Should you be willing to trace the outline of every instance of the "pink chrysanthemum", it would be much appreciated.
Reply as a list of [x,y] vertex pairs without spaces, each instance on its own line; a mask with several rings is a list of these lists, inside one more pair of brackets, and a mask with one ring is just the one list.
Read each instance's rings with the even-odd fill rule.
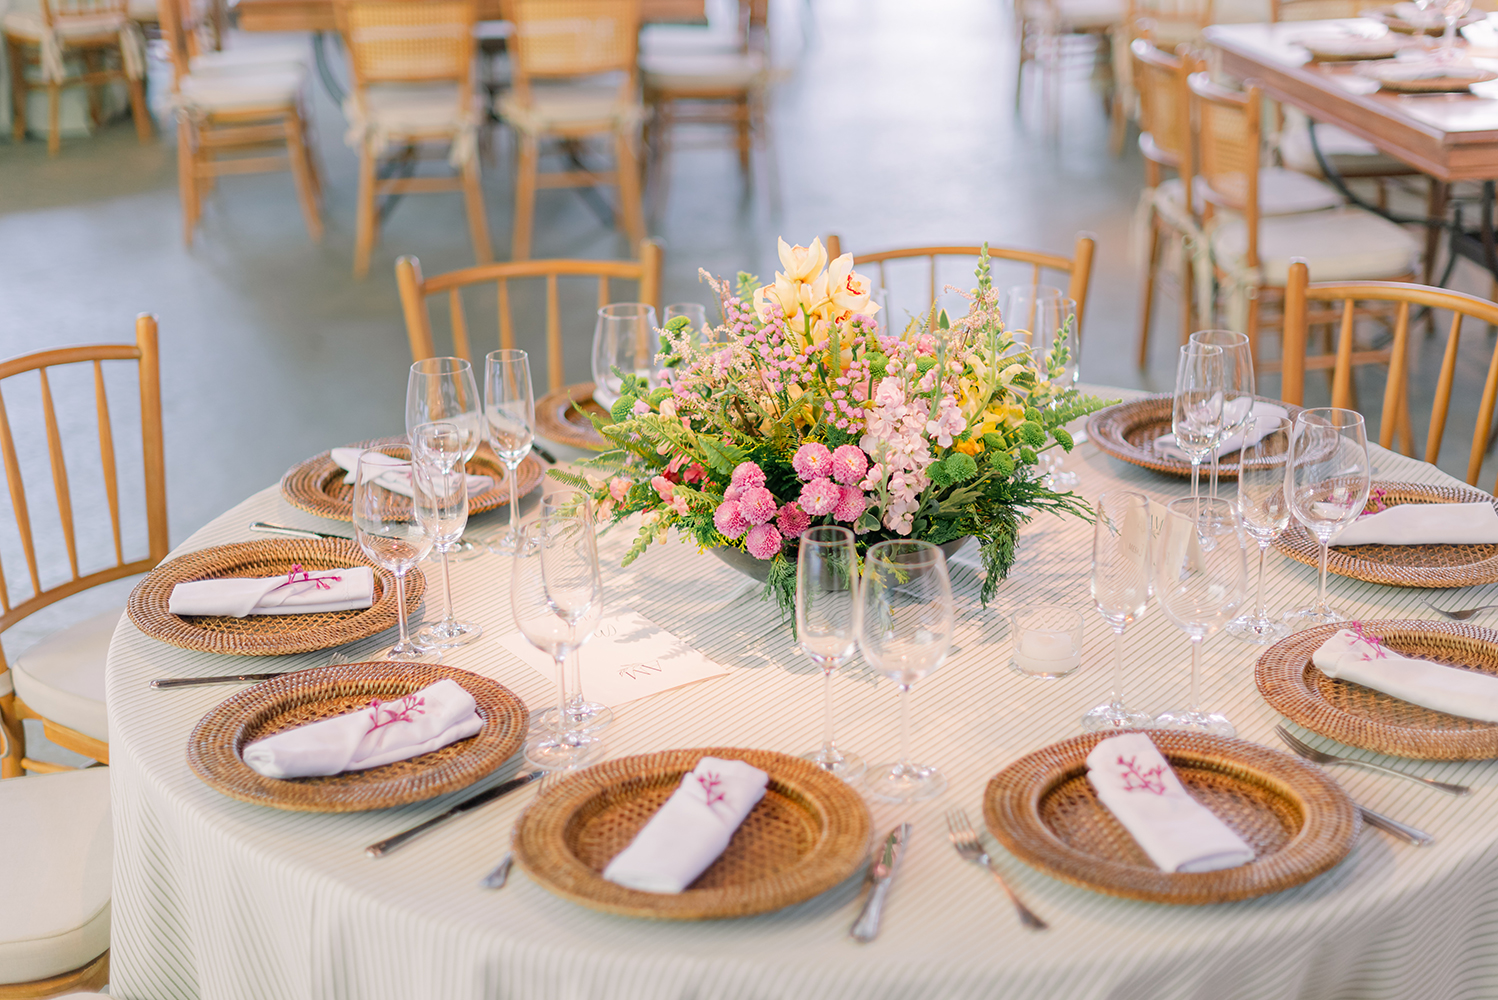
[[767,523],[751,528],[746,539],[746,546],[750,554],[759,559],[766,560],[773,558],[781,549],[782,541],[782,536],[774,525]]
[[762,469],[755,462],[744,462],[736,466],[732,474],[731,481],[733,485],[743,488],[764,486],[766,478]]
[[799,447],[792,459],[792,466],[797,475],[805,481],[828,476],[833,454],[822,444],[815,442],[806,442]]
[[837,482],[845,486],[858,483],[868,470],[867,458],[862,450],[855,445],[845,444],[837,448],[832,454],[831,467],[831,477]]
[[777,516],[776,523],[783,538],[790,539],[799,537],[810,525],[810,518],[795,501],[782,506]]
[[738,501],[725,501],[714,511],[714,523],[717,530],[727,538],[736,539],[744,535],[752,525],[743,517]]
[[744,491],[744,488],[736,485],[731,485],[724,490],[724,499],[727,501],[736,501],[740,499]]
[[738,501],[740,512],[747,522],[752,525],[764,524],[774,518],[779,506],[774,496],[764,486],[745,488]]
[[799,504],[808,515],[819,516],[831,513],[841,500],[841,488],[829,478],[823,477],[811,481],[802,488],[799,497]]
[[832,513],[834,518],[839,521],[850,522],[855,521],[863,512],[867,504],[865,496],[861,489],[856,485],[842,485],[840,498]]

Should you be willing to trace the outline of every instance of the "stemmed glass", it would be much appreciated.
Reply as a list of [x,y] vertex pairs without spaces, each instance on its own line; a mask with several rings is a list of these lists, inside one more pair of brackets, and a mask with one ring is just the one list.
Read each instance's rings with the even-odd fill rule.
[[1200,497],[1199,482],[1200,466],[1207,454],[1217,446],[1221,432],[1224,388],[1223,349],[1215,345],[1189,343],[1180,347],[1172,416],[1172,428],[1177,447],[1192,459],[1192,497]]
[[1445,24],[1445,28],[1437,58],[1439,62],[1454,63],[1459,59],[1454,49],[1457,22],[1471,8],[1472,0],[1441,0],[1440,7]]
[[396,587],[399,636],[398,643],[387,652],[387,659],[410,661],[422,659],[429,651],[408,638],[404,577],[429,552],[433,541],[416,520],[410,500],[380,484],[379,477],[389,472],[389,455],[378,447],[362,453],[356,465],[352,516],[356,539],[363,552],[375,563],[393,573],[396,578]]
[[416,451],[415,431],[419,426],[444,421],[455,426],[460,436],[460,468],[472,459],[482,439],[481,403],[471,364],[466,359],[450,357],[434,357],[412,363],[409,375],[406,400],[406,430],[413,447],[413,460],[433,460]]
[[900,760],[872,768],[864,777],[869,796],[882,801],[903,802],[922,800],[940,794],[947,786],[946,778],[934,767],[910,761],[910,687],[917,681],[938,669],[948,653],[954,626],[953,596],[945,557],[937,545],[917,540],[888,540],[873,545],[865,555],[860,598],[862,609],[858,641],[864,657],[876,671],[894,681],[900,690]]
[[[568,656],[566,688],[569,693],[567,701],[568,727],[594,732],[604,729],[614,720],[612,710],[601,703],[588,700],[583,690],[580,653],[575,651]],[[595,513],[590,497],[583,491],[558,486],[543,492],[538,515],[544,518],[575,518],[596,533]],[[555,726],[555,709],[549,708],[533,718],[533,726]]]
[[1246,584],[1246,563],[1240,526],[1233,506],[1226,501],[1200,497],[1181,498],[1169,503],[1154,556],[1154,593],[1166,617],[1189,636],[1191,647],[1190,697],[1185,708],[1167,711],[1155,718],[1156,727],[1195,730],[1233,737],[1237,730],[1223,715],[1200,710],[1200,661],[1202,641],[1230,620],[1244,599]]
[[677,316],[686,316],[689,321],[688,328],[691,332],[694,341],[700,344],[705,344],[713,341],[711,329],[708,325],[706,307],[697,303],[675,303],[666,305],[664,314],[666,326]]
[[1265,601],[1264,578],[1266,553],[1272,542],[1288,525],[1290,515],[1285,489],[1285,465],[1294,426],[1287,417],[1263,416],[1250,419],[1243,432],[1249,437],[1260,436],[1258,441],[1240,450],[1237,490],[1237,509],[1245,532],[1257,542],[1259,551],[1256,597],[1253,610],[1229,622],[1225,630],[1239,640],[1262,645],[1274,642],[1289,633],[1291,627],[1281,619],[1270,618]]
[[1188,342],[1222,347],[1223,389],[1222,421],[1218,439],[1211,451],[1212,462],[1210,486],[1210,496],[1215,500],[1218,495],[1219,458],[1226,441],[1235,434],[1243,435],[1252,413],[1256,389],[1254,371],[1249,339],[1245,334],[1227,330],[1206,330],[1192,333]]
[[1319,540],[1320,552],[1319,590],[1315,607],[1298,610],[1289,616],[1293,627],[1344,621],[1345,616],[1328,605],[1326,593],[1330,538],[1364,512],[1371,484],[1364,418],[1355,411],[1331,407],[1307,409],[1297,415],[1290,440],[1284,482],[1292,516]]
[[527,353],[520,350],[497,350],[486,355],[484,413],[491,447],[505,465],[509,487],[509,527],[507,533],[490,547],[493,551],[514,552],[518,550],[518,467],[531,449],[535,426],[534,398]]
[[1112,688],[1108,702],[1095,706],[1082,717],[1081,724],[1086,731],[1140,728],[1147,726],[1151,718],[1147,713],[1127,708],[1123,698],[1123,640],[1125,629],[1143,615],[1151,595],[1150,519],[1148,498],[1141,494],[1122,490],[1103,493],[1095,504],[1094,536],[1091,569],[1091,594],[1096,608],[1114,632]]
[[[1030,347],[1034,369],[1041,379],[1049,379],[1048,359],[1059,338],[1065,338],[1066,359],[1055,380],[1063,390],[1069,388],[1078,380],[1080,349],[1076,325],[1076,304],[1055,287],[1033,284],[1013,286],[1005,291],[1001,316],[1005,317],[1007,334]],[[1079,482],[1078,474],[1060,470],[1064,460],[1056,450],[1049,449],[1041,455],[1042,468],[1050,477],[1053,485],[1070,488]]]
[[594,382],[593,399],[605,408],[611,408],[620,396],[621,375],[614,374],[614,368],[625,374],[635,374],[653,383],[655,358],[660,349],[657,319],[653,306],[640,303],[614,303],[599,309],[595,330],[592,357]]
[[426,456],[411,463],[412,502],[418,523],[431,539],[441,558],[444,615],[439,621],[427,625],[415,637],[415,643],[427,647],[450,647],[463,645],[482,635],[482,627],[476,623],[458,620],[454,615],[448,560],[466,526],[469,512],[466,472],[458,465],[461,456],[462,436],[455,424],[439,422],[419,426],[412,435],[413,454]]
[[821,747],[801,757],[850,782],[865,772],[865,762],[857,755],[837,749],[834,742],[834,708],[832,679],[834,672],[854,655],[858,639],[861,608],[858,598],[858,574],[855,538],[850,528],[828,525],[811,527],[799,537],[795,602],[797,639],[801,649],[823,672],[824,733]]
[[591,637],[602,615],[603,595],[595,537],[591,525],[576,517],[541,517],[526,527],[514,556],[510,599],[517,627],[531,644],[553,656],[557,673],[556,724],[532,737],[525,746],[525,758],[535,766],[550,770],[568,768],[585,762],[603,748],[600,738],[571,725],[567,707],[565,660]]

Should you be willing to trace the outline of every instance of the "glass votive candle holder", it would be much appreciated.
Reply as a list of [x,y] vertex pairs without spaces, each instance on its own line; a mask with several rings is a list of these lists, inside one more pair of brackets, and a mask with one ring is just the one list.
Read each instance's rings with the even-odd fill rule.
[[1011,616],[1013,651],[1009,666],[1012,670],[1024,676],[1051,679],[1063,677],[1073,672],[1080,666],[1083,637],[1083,616],[1078,610],[1058,606],[1036,605],[1018,608]]

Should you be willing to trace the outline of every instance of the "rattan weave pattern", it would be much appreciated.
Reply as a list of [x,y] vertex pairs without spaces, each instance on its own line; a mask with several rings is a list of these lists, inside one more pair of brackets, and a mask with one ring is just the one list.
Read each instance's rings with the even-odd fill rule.
[[[605,762],[564,780],[537,800],[517,825],[513,844],[515,859],[535,881],[564,898],[604,912],[653,919],[692,920],[736,917],[772,911],[809,899],[841,883],[859,869],[871,844],[871,819],[865,802],[848,784],[803,760],[770,751],[722,747],[658,752]],[[681,894],[655,894],[628,889],[603,879],[600,872],[626,846],[703,756],[739,759],[765,770],[771,777],[766,795],[740,826],[724,854]]]
[[[284,538],[232,543],[187,553],[157,566],[133,589],[126,607],[130,619],[143,633],[168,644],[192,650],[244,656],[273,656],[318,651],[366,638],[399,624],[394,575],[372,563],[352,540]],[[209,579],[287,575],[296,564],[310,572],[364,565],[374,567],[375,599],[370,609],[332,612],[235,617],[221,616],[179,616],[167,610],[172,589],[178,583]],[[418,608],[426,585],[422,573],[407,573],[406,592],[408,612]]]
[[[1191,476],[1191,462],[1156,452],[1154,443],[1159,437],[1172,431],[1173,396],[1164,394],[1136,399],[1099,410],[1088,418],[1087,434],[1103,452],[1122,461],[1164,473],[1186,477]],[[1238,472],[1238,453],[1223,455],[1218,464],[1219,479],[1236,479]],[[1284,408],[1292,421],[1303,408],[1265,397],[1255,397],[1262,402],[1273,403]],[[1204,472],[1211,470],[1209,461],[1202,466]]]
[[[284,474],[281,483],[282,496],[293,506],[321,517],[348,522],[352,521],[353,485],[342,482],[348,473],[333,461],[330,452],[324,452],[295,465]],[[470,474],[489,476],[494,480],[490,490],[469,497],[469,515],[485,513],[508,504],[509,494],[506,468],[485,444],[465,466]],[[517,496],[525,496],[539,484],[543,475],[541,464],[534,456],[526,456],[517,469]],[[391,437],[353,443],[347,447],[362,448],[378,447],[394,457],[408,460],[410,452],[403,437]]]
[[554,442],[592,450],[604,450],[613,447],[574,406],[574,401],[587,411],[606,416],[606,411],[591,398],[595,383],[588,382],[569,385],[547,394],[536,402],[536,431],[542,436]]
[[[1328,570],[1341,576],[1395,586],[1441,588],[1466,586],[1498,582],[1498,544],[1466,545],[1385,545],[1331,546],[1328,557]],[[1384,493],[1383,501],[1388,507],[1408,503],[1453,503],[1490,502],[1498,506],[1493,497],[1473,488],[1397,482],[1374,482]],[[1284,554],[1307,565],[1319,567],[1319,547],[1312,533],[1294,521],[1275,541],[1275,547]]]
[[1318,768],[1285,753],[1241,740],[1186,732],[1157,730],[1149,734],[1190,792],[1253,847],[1258,857],[1246,865],[1214,872],[1168,874],[1155,867],[1124,828],[1098,800],[1086,778],[1086,755],[1107,733],[1086,734],[1044,748],[1009,765],[989,782],[984,799],[985,822],[995,837],[1021,861],[1064,881],[1111,895],[1163,903],[1208,904],[1268,895],[1305,882],[1339,863],[1355,842],[1362,823],[1357,809],[1338,784]]
[[[188,740],[187,761],[195,775],[215,790],[238,800],[285,810],[309,812],[355,812],[406,804],[460,789],[493,772],[519,748],[527,729],[528,713],[520,698],[497,682],[457,668],[427,663],[364,662],[334,665],[293,672],[247,689],[219,704],[195,726]],[[324,777],[283,780],[262,776],[245,765],[239,754],[245,745],[281,731],[365,708],[372,699],[394,700],[445,678],[452,679],[473,695],[485,724],[477,734],[432,752],[374,768]]]
[[[1498,725],[1455,716],[1415,705],[1363,686],[1330,678],[1310,662],[1314,651],[1343,625],[1322,625],[1288,636],[1264,652],[1255,666],[1255,681],[1267,703],[1297,725],[1352,746],[1396,756],[1421,759],[1498,759]],[[1391,650],[1409,656],[1498,675],[1498,632],[1468,624],[1412,620],[1363,621],[1364,629],[1379,636]]]

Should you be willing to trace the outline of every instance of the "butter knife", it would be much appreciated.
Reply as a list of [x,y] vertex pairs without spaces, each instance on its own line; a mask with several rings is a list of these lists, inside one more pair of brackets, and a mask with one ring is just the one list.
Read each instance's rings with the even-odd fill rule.
[[159,678],[149,681],[149,688],[160,689],[236,683],[256,683],[282,676],[282,673],[247,673],[234,675],[222,675],[182,678]]
[[365,853],[371,857],[380,857],[446,821],[465,812],[493,801],[543,776],[544,771],[536,770],[510,779],[459,803],[430,819],[367,847]]
[[249,526],[249,530],[257,532],[282,535],[291,537],[321,539],[351,540],[351,536],[332,533],[328,533],[259,521],[254,521]]
[[906,821],[890,831],[871,860],[868,876],[871,887],[862,911],[850,930],[850,935],[859,942],[866,943],[874,940],[879,931],[885,903],[912,830],[911,824]]
[[1435,842],[1435,838],[1430,834],[1359,805],[1359,809],[1365,822],[1390,834],[1404,840],[1417,847],[1429,846]]

